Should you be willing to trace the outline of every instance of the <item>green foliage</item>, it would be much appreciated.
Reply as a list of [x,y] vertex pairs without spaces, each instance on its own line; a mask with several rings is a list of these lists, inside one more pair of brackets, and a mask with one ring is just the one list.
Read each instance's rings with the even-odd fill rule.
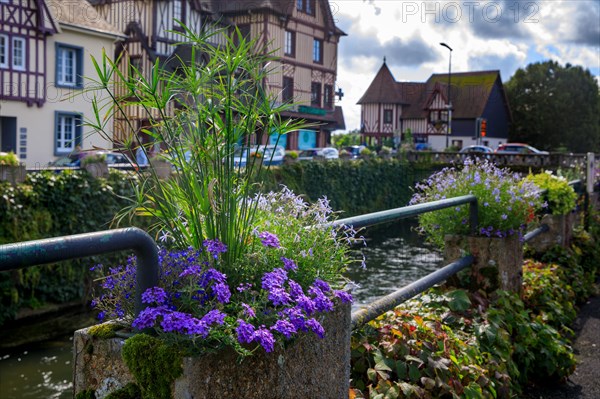
[[105,339],[112,338],[116,336],[116,331],[123,327],[117,323],[103,323],[99,324],[93,326],[89,328],[89,335],[96,338]]
[[[126,198],[132,196],[133,191],[128,175],[113,171],[107,179],[95,179],[86,174],[75,171],[65,171],[59,174],[48,171],[27,174],[25,183],[14,186],[0,182],[0,244],[11,243],[108,229],[116,212],[127,204]],[[56,264],[31,267],[15,271],[0,273],[0,326],[14,317],[18,310],[25,307],[40,307],[47,303],[64,303],[85,298],[89,293],[93,277],[88,267],[96,262],[120,259],[118,254],[114,255],[61,262]],[[131,220],[128,224],[143,227],[139,220]]]
[[568,64],[563,66],[552,60],[530,64],[524,69],[519,69],[505,85],[505,87],[513,118],[509,140],[514,141],[525,142],[541,149],[550,150],[564,146],[575,153],[600,152],[600,95],[597,81],[588,69]]
[[129,383],[122,388],[108,394],[104,399],[142,399],[142,394],[137,384]]
[[568,341],[573,334],[570,328],[576,316],[575,304],[584,300],[589,296],[600,267],[599,237],[600,231],[599,215],[593,212],[589,231],[576,230],[571,248],[554,248],[540,256],[544,261],[526,260],[524,264],[523,289],[522,300],[518,295],[502,291],[489,296],[481,292],[469,293],[462,290],[450,290],[438,287],[431,289],[354,332],[352,339],[351,398],[432,398],[436,397],[473,398],[506,398],[518,396],[527,383],[550,381],[565,381],[575,368],[575,359]]
[[297,193],[302,193],[311,203],[325,196],[330,202],[331,206],[334,210],[342,212],[341,217],[345,217],[406,206],[412,193],[410,188],[418,181],[429,175],[432,169],[408,164],[395,159],[372,158],[368,160],[347,161],[341,160],[331,160],[327,162],[300,162],[284,165],[277,168],[273,168],[263,175],[262,191],[275,190],[281,185],[285,185]]
[[[478,209],[478,224],[475,234],[490,237],[504,237],[524,233],[527,224],[533,221],[535,216],[534,212],[540,205],[539,195],[537,186],[506,169],[501,169],[486,160],[466,158],[461,168],[446,168],[430,177],[423,182],[416,185],[416,192],[411,200],[411,204],[419,204],[473,194],[477,199]],[[446,235],[471,235],[469,204],[465,204],[419,215],[419,229],[433,243],[443,248]]]
[[381,398],[395,397],[416,398],[453,397],[478,398],[506,397],[510,380],[502,363],[490,363],[490,355],[480,349],[474,336],[465,330],[468,323],[473,323],[469,315],[472,311],[470,299],[465,291],[449,291],[431,290],[417,300],[413,300],[382,316],[354,334],[352,340],[352,384],[358,397]]
[[19,166],[19,161],[15,153],[13,152],[9,152],[7,153],[0,153],[0,166]]
[[[256,203],[247,200],[252,189],[251,178],[261,179],[263,163],[259,152],[249,158],[245,167],[236,166],[234,153],[240,143],[249,148],[249,139],[261,144],[269,133],[276,132],[281,135],[303,128],[305,124],[291,118],[280,118],[280,113],[290,109],[292,104],[277,105],[273,94],[266,92],[263,83],[273,71],[267,67],[275,58],[255,40],[248,41],[239,31],[220,46],[213,46],[211,36],[226,33],[221,29],[208,29],[209,33],[196,33],[181,25],[180,45],[189,46],[192,60],[202,55],[208,61],[186,63],[181,59],[176,71],[166,70],[157,62],[149,79],[137,70],[135,80],[123,76],[116,63],[105,55],[100,61],[93,60],[98,76],[98,85],[89,90],[107,90],[106,102],[96,102],[95,120],[88,124],[109,140],[113,140],[112,129],[104,130],[105,113],[123,119],[135,131],[135,120],[127,118],[126,107],[145,110],[144,115],[152,129],[145,132],[165,150],[163,157],[179,172],[166,181],[154,173],[139,173],[140,182],[134,203],[121,214],[150,216],[154,222],[150,229],[163,237],[169,237],[169,245],[178,248],[194,247],[199,250],[205,240],[218,239],[228,247],[221,270],[228,274],[235,273],[236,263],[243,257],[246,243],[251,237]],[[127,103],[117,99],[117,92],[135,93]],[[133,137],[132,142],[141,141],[139,137]]]
[[126,340],[122,349],[122,357],[129,370],[135,378],[138,386],[141,391],[143,399],[161,399],[171,397],[171,387],[173,383],[183,372],[182,363],[183,359],[181,354],[174,348],[166,344],[160,339],[144,334],[138,334]]
[[81,161],[82,166],[85,166],[96,163],[104,163],[106,160],[106,155],[102,154],[92,154],[83,158]]
[[359,131],[352,131],[352,132],[340,134],[336,134],[332,135],[332,142],[335,147],[339,149],[349,146],[361,144],[361,135]]
[[78,393],[75,397],[75,399],[94,399],[96,398],[94,390],[86,390]]
[[536,174],[528,174],[527,179],[532,182],[542,190],[547,190],[547,192],[544,196],[547,200],[550,212],[554,215],[563,215],[573,211],[576,205],[577,195],[566,179],[558,176],[553,175],[549,170],[545,172]]

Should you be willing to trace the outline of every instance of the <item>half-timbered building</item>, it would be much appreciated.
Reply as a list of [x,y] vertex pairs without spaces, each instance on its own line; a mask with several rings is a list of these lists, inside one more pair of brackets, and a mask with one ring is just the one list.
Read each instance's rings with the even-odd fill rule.
[[[358,103],[361,107],[361,132],[366,141],[372,144],[381,144],[386,140],[393,140],[398,145],[409,131],[417,143],[427,143],[435,150],[443,150],[447,144],[458,148],[474,144],[481,144],[494,147],[507,140],[511,116],[499,71],[483,71],[451,73],[450,100],[452,106],[451,129],[448,135],[448,74],[434,74],[425,82],[396,82],[385,61],[372,82]],[[478,120],[485,119],[487,126],[485,137],[478,137]]]
[[89,56],[101,57],[102,51],[112,52],[115,40],[122,35],[98,15],[91,5],[84,0],[0,0],[0,107],[0,151],[6,152],[13,151],[28,168],[42,167],[59,156],[68,154],[78,147],[105,146],[109,144],[98,135],[88,132],[82,127],[82,122],[93,115],[91,99],[84,96],[84,76],[92,76],[95,72]]
[[[300,149],[323,146],[329,143],[331,131],[345,128],[341,107],[336,107],[334,102],[337,72],[337,47],[340,37],[345,34],[335,26],[328,0],[267,0],[261,1],[229,0],[164,0],[160,1],[138,0],[90,0],[102,17],[126,33],[127,37],[118,51],[121,56],[123,68],[132,68],[149,73],[157,59],[164,61],[185,54],[185,50],[175,44],[182,39],[176,32],[181,27],[177,21],[181,21],[191,30],[198,33],[213,29],[230,28],[223,31],[233,35],[236,26],[245,37],[256,40],[279,58],[274,67],[275,72],[264,83],[267,89],[281,101],[293,101],[299,105],[283,116],[294,118],[301,118],[313,123],[316,127],[280,137],[273,135],[270,139],[289,149]],[[114,132],[116,140],[123,139],[130,134],[129,125],[116,119]],[[128,118],[134,120],[134,129],[143,129],[146,123],[140,111],[130,107]],[[222,35],[215,35],[210,37],[214,45],[222,44],[225,39]]]

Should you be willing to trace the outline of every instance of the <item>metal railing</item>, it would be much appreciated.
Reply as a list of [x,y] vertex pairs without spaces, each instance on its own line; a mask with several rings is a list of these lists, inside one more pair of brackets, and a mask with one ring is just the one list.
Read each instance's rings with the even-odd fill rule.
[[[136,316],[144,307],[141,298],[142,293],[147,289],[158,285],[158,247],[152,238],[143,230],[133,227],[45,239],[10,244],[0,245],[0,272],[60,261],[132,249],[137,257],[135,312]],[[356,327],[372,320],[380,315],[452,276],[473,264],[474,258],[469,255],[459,259],[393,293],[380,298],[357,311],[352,313],[352,328]],[[471,233],[476,233],[478,222],[478,207],[477,198],[473,195],[463,196],[414,205],[337,220],[331,223],[332,227],[343,225],[359,228],[395,221],[425,213],[465,204],[469,204],[470,213],[469,220]],[[527,241],[547,231],[548,227],[543,225],[525,235],[524,240]],[[569,185],[578,185],[580,181],[574,180]]]
[[137,227],[126,228],[74,235],[0,245],[0,272],[24,268],[32,266],[126,250],[132,250],[137,257],[136,272],[136,288],[135,311],[136,315],[145,307],[141,300],[141,294],[147,289],[158,285],[158,247],[152,238],[144,231]]

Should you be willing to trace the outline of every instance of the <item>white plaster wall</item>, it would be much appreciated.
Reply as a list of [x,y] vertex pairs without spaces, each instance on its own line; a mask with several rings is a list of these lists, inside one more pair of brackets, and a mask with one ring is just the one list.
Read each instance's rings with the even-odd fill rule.
[[[48,37],[46,64],[47,76],[46,101],[42,107],[34,105],[29,108],[25,102],[7,101],[0,102],[0,117],[17,117],[17,155],[20,156],[20,137],[22,129],[26,129],[26,158],[20,160],[25,162],[28,169],[43,167],[56,158],[54,154],[54,137],[55,111],[82,113],[84,119],[93,117],[92,93],[83,93],[86,90],[58,88],[54,86],[55,76],[55,42],[83,47],[83,76],[96,78],[96,72],[91,61],[91,55],[100,60],[103,47],[110,57],[113,53],[113,46],[114,38],[81,32],[62,27],[62,32]],[[110,143],[102,138],[100,134],[90,131],[90,128],[82,127],[82,148],[90,148],[94,146],[106,148],[111,148]],[[84,79],[84,86],[91,86],[88,80]],[[106,125],[112,131],[112,121]]]

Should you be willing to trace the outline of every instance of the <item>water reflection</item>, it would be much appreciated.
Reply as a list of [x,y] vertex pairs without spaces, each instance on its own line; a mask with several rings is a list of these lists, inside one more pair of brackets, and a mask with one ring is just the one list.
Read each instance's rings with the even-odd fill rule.
[[[416,221],[405,220],[400,223],[381,225],[367,230],[363,233],[367,241],[367,246],[362,249],[366,262],[366,269],[354,268],[347,273],[348,277],[359,285],[353,292],[354,300],[353,310],[356,310],[380,297],[393,292],[414,281],[442,267],[442,256],[438,250],[425,242],[414,230]],[[355,257],[360,258],[358,249],[354,253]]]
[[28,345],[26,349],[15,350],[11,352],[4,352],[0,354],[0,398],[7,399],[33,398],[38,399],[64,399],[72,397],[72,337],[66,337],[60,340],[48,341],[34,345]]

